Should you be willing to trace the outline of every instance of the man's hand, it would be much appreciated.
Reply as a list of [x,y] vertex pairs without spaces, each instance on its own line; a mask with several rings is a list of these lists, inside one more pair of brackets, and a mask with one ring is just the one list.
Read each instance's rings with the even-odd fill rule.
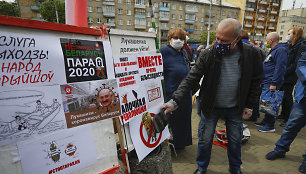
[[269,89],[270,89],[271,92],[274,92],[276,90],[276,86],[272,86],[272,84]]
[[253,110],[248,108],[244,108],[243,113],[243,117],[241,117],[245,120],[248,119],[252,116],[252,112]]
[[166,114],[171,112],[177,109],[177,105],[176,102],[171,99],[171,100],[166,103],[162,105],[160,109],[165,109],[164,113],[166,116]]

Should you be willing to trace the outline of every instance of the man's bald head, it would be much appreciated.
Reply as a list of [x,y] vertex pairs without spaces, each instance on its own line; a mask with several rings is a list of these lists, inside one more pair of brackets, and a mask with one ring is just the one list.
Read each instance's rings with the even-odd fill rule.
[[237,20],[232,18],[228,18],[223,20],[218,24],[217,30],[223,30],[232,28],[233,30],[234,38],[235,38],[240,35],[242,31],[242,27],[241,23]]
[[271,39],[276,42],[279,42],[279,36],[276,32],[272,32],[268,34],[266,38],[267,39]]

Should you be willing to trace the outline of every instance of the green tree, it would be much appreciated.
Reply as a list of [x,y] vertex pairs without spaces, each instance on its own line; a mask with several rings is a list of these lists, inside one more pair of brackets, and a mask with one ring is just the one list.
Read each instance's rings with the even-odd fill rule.
[[20,17],[20,13],[19,10],[17,3],[13,2],[15,3],[9,3],[5,1],[0,1],[0,15],[5,15],[9,16]]
[[[208,32],[206,31],[202,33],[200,37],[200,39],[201,43],[206,45],[207,43]],[[214,41],[216,40],[216,32],[212,31],[210,31],[210,35],[209,44],[210,44]]]
[[39,6],[39,10],[41,15],[43,19],[49,22],[57,22],[56,10],[57,10],[59,23],[65,23],[65,3],[59,0],[47,0],[43,2],[42,0],[35,0],[36,4]]

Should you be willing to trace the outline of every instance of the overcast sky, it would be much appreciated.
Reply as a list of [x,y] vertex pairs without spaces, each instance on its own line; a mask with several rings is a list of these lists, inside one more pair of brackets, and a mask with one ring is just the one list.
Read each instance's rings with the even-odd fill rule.
[[[293,0],[283,0],[282,8],[283,10],[292,9],[293,4]],[[304,0],[296,0],[295,7],[296,8],[300,8],[302,4],[302,7],[306,7],[306,1]],[[12,2],[15,0],[4,0],[7,1]],[[304,3],[301,2],[305,1],[304,2]]]

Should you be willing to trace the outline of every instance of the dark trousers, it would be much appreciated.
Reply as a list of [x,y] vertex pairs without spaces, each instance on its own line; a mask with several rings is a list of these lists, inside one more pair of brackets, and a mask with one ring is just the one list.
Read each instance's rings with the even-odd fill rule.
[[292,108],[293,102],[293,98],[292,94],[293,90],[295,84],[293,84],[285,83],[282,88],[281,90],[285,91],[284,92],[284,96],[282,102],[282,110],[280,116],[280,118],[283,118],[285,122],[287,122]]

